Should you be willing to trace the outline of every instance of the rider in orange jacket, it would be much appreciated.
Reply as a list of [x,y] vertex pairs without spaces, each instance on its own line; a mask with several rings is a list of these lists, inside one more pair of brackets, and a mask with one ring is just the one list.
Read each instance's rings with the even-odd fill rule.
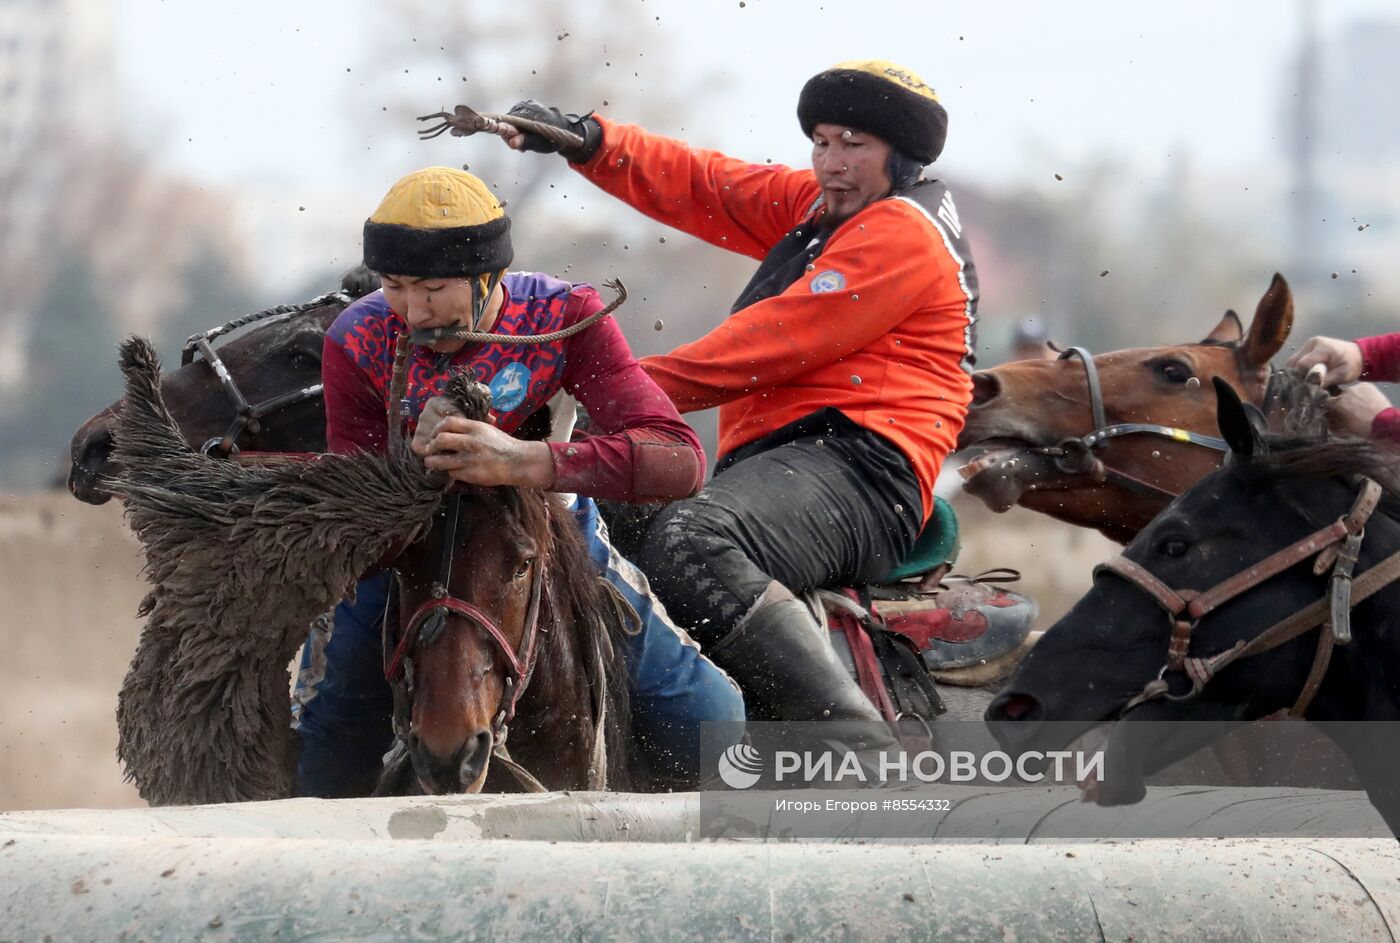
[[[913,73],[885,61],[846,62],[812,77],[798,98],[798,120],[813,146],[811,171],[744,162],[594,116],[566,115],[533,102],[520,102],[512,113],[579,132],[584,144],[562,152],[580,174],[647,215],[727,249],[763,260],[726,320],[703,338],[641,364],[683,412],[720,406],[720,457],[714,478],[698,496],[672,504],[653,521],[638,560],[668,609],[696,628],[697,639],[743,686],[752,717],[877,721],[881,718],[835,659],[792,592],[837,582],[874,582],[886,576],[909,551],[933,508],[933,484],[942,460],[953,449],[972,391],[968,374],[978,285],[962,225],[947,186],[920,174],[942,152],[948,116],[933,91]],[[560,151],[541,135],[516,133],[506,141],[519,150]]]

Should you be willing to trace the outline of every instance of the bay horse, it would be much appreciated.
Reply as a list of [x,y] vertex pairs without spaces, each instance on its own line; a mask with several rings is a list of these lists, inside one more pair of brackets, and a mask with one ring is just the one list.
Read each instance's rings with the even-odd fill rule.
[[[1317,721],[1400,721],[1400,496],[1400,451],[1356,439],[1286,438],[1264,434],[1264,421],[1226,384],[1217,378],[1218,427],[1230,450],[1230,461],[1177,499],[1130,542],[1120,557],[1097,570],[1092,589],[1039,640],[986,712],[994,734],[1008,751],[1055,749],[1098,724],[1117,719],[1105,750],[1105,777],[1089,795],[1102,805],[1136,802],[1144,795],[1143,777],[1215,739],[1233,725],[1283,712]],[[1400,835],[1400,759],[1387,724],[1322,726],[1343,751],[1389,829]],[[1166,736],[1152,722],[1195,721],[1174,725]]]
[[1058,360],[1017,361],[973,374],[973,397],[958,449],[988,449],[963,468],[964,488],[999,512],[1017,504],[1072,524],[1095,529],[1119,543],[1126,543],[1176,496],[1220,465],[1225,446],[1215,434],[1214,378],[1224,378],[1246,401],[1264,409],[1276,430],[1287,416],[1290,431],[1319,431],[1315,416],[1284,400],[1269,364],[1289,336],[1295,312],[1290,288],[1282,276],[1275,274],[1247,330],[1230,310],[1201,342],[1162,347],[1128,349],[1092,356],[1082,348],[1068,348]]
[[[321,363],[324,334],[339,313],[355,299],[377,288],[377,279],[361,266],[346,273],[340,289],[302,304],[278,306],[239,318],[190,338],[182,349],[182,366],[161,376],[161,386],[169,411],[186,441],[212,454],[226,456],[236,450],[271,452],[323,452],[326,446],[323,398],[321,394]],[[125,404],[121,398],[83,423],[71,438],[68,490],[81,501],[99,506],[111,498],[101,480],[118,476],[122,470],[113,457],[113,435]],[[247,332],[214,348],[214,341],[245,328]]]
[[[643,773],[632,764],[629,676],[623,655],[627,635],[638,632],[635,613],[594,568],[573,515],[558,496],[530,489],[470,487],[450,490],[427,533],[396,558],[397,581],[385,626],[385,674],[395,690],[395,744],[376,794],[431,793],[557,789],[628,789],[640,784]],[[490,406],[490,390],[460,375],[449,381],[446,391],[468,418],[485,419]],[[549,430],[546,422],[533,424],[540,437]]]

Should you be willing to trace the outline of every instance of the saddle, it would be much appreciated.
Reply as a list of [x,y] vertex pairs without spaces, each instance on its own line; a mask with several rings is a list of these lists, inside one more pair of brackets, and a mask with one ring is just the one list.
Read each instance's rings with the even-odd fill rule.
[[959,548],[958,524],[952,507],[937,498],[935,512],[908,558],[884,584],[819,590],[806,596],[819,623],[825,622],[835,652],[875,706],[896,727],[908,720],[925,726],[945,710],[936,685],[981,686],[1011,672],[1027,644],[1039,608],[1032,599],[1003,588],[1021,577],[1017,571],[1002,567],[972,576],[949,575]]

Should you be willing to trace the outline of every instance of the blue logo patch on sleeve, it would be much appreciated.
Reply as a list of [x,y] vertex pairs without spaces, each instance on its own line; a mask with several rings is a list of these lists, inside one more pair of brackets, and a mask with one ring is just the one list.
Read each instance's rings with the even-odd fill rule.
[[515,362],[503,366],[489,382],[494,410],[499,413],[509,412],[522,404],[528,394],[531,377],[531,372],[523,363]]
[[825,270],[814,276],[810,283],[810,288],[813,293],[826,293],[841,290],[846,286],[846,280],[843,274],[835,270]]

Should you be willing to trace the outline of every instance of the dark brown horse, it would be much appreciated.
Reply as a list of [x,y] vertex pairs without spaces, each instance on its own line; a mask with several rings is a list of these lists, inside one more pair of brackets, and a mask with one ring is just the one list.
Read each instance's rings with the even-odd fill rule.
[[967,422],[959,438],[959,449],[991,449],[964,468],[965,488],[999,512],[1017,504],[1073,524],[1096,529],[1120,543],[1129,540],[1176,496],[1221,464],[1223,445],[1215,436],[1215,377],[1228,381],[1246,401],[1271,412],[1271,420],[1290,412],[1294,424],[1310,420],[1270,394],[1270,361],[1283,346],[1293,323],[1293,299],[1285,279],[1275,274],[1247,331],[1232,310],[1198,343],[1124,350],[1088,357],[1075,352],[1054,361],[1018,361],[974,374],[974,392]]
[[[1400,498],[1400,452],[1364,441],[1271,438],[1226,385],[1219,390],[1219,426],[1233,460],[1186,492],[1134,539],[1118,558],[1098,570],[1093,587],[1036,645],[986,713],[997,738],[1013,752],[1055,749],[1096,724],[1118,719],[1106,749],[1106,777],[1091,794],[1101,805],[1131,803],[1143,798],[1143,777],[1215,739],[1236,724],[1281,712],[1333,723],[1324,729],[1341,747],[1389,827],[1400,834],[1400,725],[1400,616]],[[1283,758],[1296,776],[1311,774],[1311,760],[1290,753]]]
[[[184,438],[194,447],[226,453],[232,449],[267,452],[323,452],[326,447],[320,372],[324,333],[338,314],[353,300],[378,286],[375,279],[361,267],[346,274],[340,290],[303,305],[281,306],[238,319],[191,338],[184,348],[184,365],[161,376],[161,385],[166,403]],[[76,498],[90,504],[104,504],[111,496],[100,483],[121,473],[113,458],[113,435],[125,402],[120,399],[79,426],[70,443],[71,464],[67,487]],[[215,348],[214,340],[247,326],[248,332]]]
[[[559,497],[531,489],[452,487],[424,537],[408,546],[395,560],[396,582],[384,635],[386,677],[394,690],[394,723],[397,741],[377,792],[398,795],[417,787],[432,794],[466,792],[513,790],[626,788],[632,784],[628,674],[624,658],[625,634],[638,631],[635,614],[594,568],[573,516]],[[490,389],[462,374],[450,379],[444,391],[466,417],[484,421],[491,406]],[[544,438],[549,428],[548,408],[527,423],[530,437]]]
[[557,497],[525,489],[472,489],[449,495],[428,534],[398,557],[397,607],[386,629],[386,671],[395,687],[395,724],[400,741],[378,789],[382,795],[420,790],[433,793],[551,789],[625,789],[637,785],[632,771],[628,675],[623,657],[624,633],[635,630],[635,615],[599,576],[588,557],[577,524]]

